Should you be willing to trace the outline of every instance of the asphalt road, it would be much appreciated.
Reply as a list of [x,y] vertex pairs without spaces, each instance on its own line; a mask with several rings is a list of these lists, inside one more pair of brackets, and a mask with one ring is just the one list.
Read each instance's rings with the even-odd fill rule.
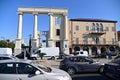
[[113,80],[103,75],[96,73],[79,73],[81,74],[76,74],[70,77],[72,77],[72,80]]

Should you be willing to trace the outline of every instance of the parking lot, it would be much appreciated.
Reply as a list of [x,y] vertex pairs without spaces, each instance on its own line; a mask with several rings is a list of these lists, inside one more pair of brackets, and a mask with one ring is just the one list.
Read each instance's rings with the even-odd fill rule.
[[[78,73],[80,74],[76,74],[71,76],[72,78],[72,80],[113,80],[101,74],[97,73]],[[48,66],[51,66],[55,68],[59,68],[59,64],[61,60],[37,60],[38,63]],[[102,62],[107,63],[112,60],[107,59],[103,58],[105,59],[94,59],[94,60]]]
[[[38,63],[48,66],[53,66],[51,67],[59,68],[59,65],[61,60],[48,60],[44,59],[44,60],[39,59],[35,61],[39,62]],[[97,58],[95,59],[94,60],[102,62],[107,63],[112,60],[108,59],[102,58]]]

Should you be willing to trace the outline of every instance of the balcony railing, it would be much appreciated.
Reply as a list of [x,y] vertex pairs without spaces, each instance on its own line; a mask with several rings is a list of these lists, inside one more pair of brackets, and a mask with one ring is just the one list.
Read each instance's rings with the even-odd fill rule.
[[89,31],[89,34],[96,35],[102,35],[106,33],[105,31],[91,31],[93,30]]
[[93,40],[86,41],[82,40],[84,41],[74,41],[73,39],[72,44],[83,45],[116,45],[116,42],[110,41],[91,41]]

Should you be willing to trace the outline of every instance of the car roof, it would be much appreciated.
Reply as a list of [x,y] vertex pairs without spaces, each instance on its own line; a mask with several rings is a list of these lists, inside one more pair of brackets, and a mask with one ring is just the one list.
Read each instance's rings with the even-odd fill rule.
[[89,56],[69,56],[65,58],[72,58],[77,57],[81,57],[84,58]]
[[33,61],[29,60],[17,59],[15,60],[1,60],[0,63],[17,63],[15,62],[20,63],[18,62],[23,63],[31,63]]

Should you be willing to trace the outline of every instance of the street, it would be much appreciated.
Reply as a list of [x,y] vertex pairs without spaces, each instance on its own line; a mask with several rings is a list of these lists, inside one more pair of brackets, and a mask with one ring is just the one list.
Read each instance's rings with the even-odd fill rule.
[[103,75],[96,73],[79,73],[81,74],[76,74],[70,77],[72,77],[72,80],[113,80]]
[[[98,73],[79,73],[77,74],[74,75],[70,77],[72,77],[72,80],[111,80],[111,79],[105,76]],[[38,60],[39,63],[47,66],[53,66],[51,67],[59,68],[59,62],[61,61],[55,60],[56,61],[52,60],[46,60],[40,61]],[[101,62],[102,62],[106,63],[110,61],[111,60],[106,59],[94,59],[98,61],[99,60]]]

